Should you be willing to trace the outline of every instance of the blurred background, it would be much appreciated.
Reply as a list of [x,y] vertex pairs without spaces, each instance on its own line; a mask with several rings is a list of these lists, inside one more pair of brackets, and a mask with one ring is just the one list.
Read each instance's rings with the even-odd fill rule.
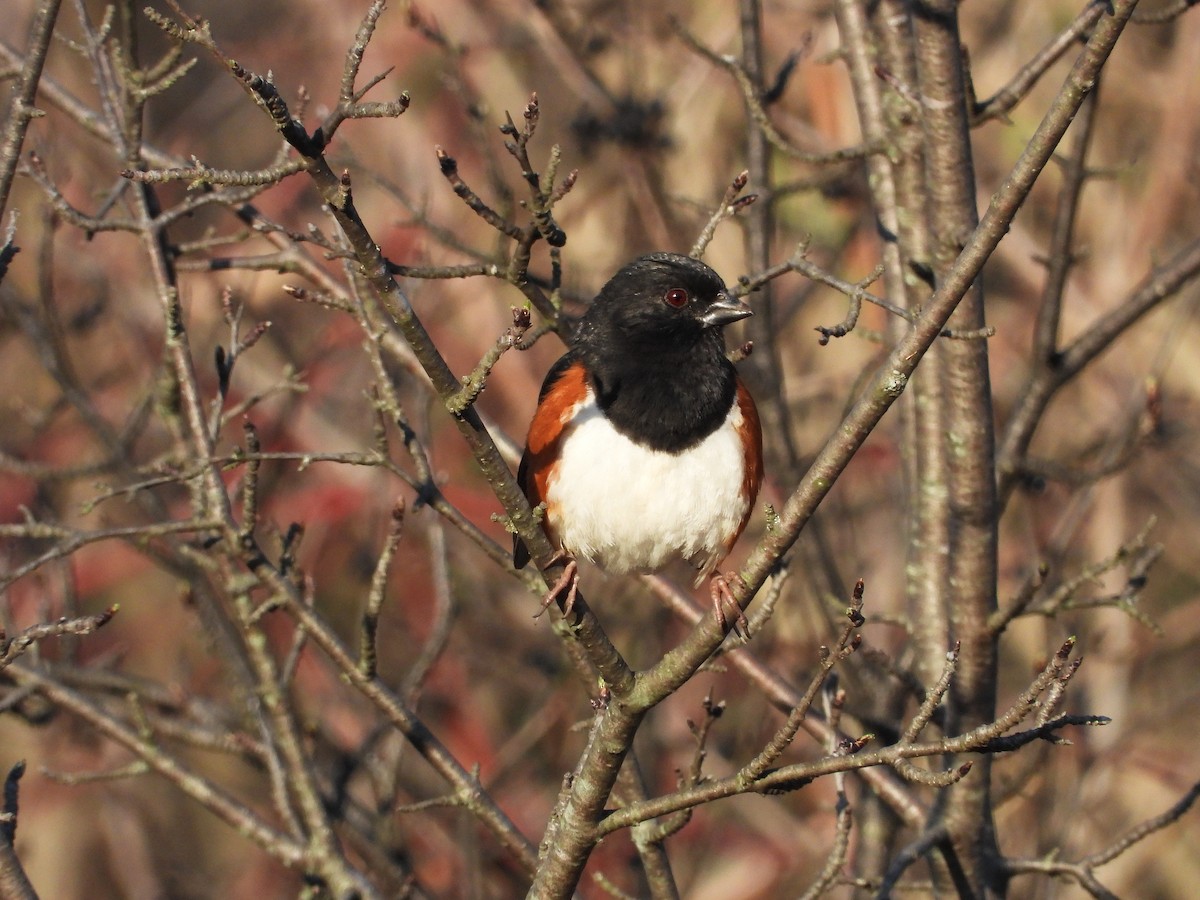
[[[530,154],[542,166],[555,144],[579,180],[555,213],[568,238],[562,257],[566,308],[575,312],[622,263],[653,248],[686,252],[745,159],[745,110],[735,81],[683,42],[671,17],[715,53],[739,53],[737,8],[728,2],[442,2],[389,7],[367,52],[362,79],[392,69],[368,99],[412,98],[402,118],[346,122],[329,156],[352,173],[356,205],[389,260],[407,265],[463,265],[496,255],[498,236],[457,198],[439,172],[434,148],[441,145],[486,202],[510,209],[524,188],[497,126],[537,94],[542,112]],[[1000,547],[1002,605],[1045,560],[1059,583],[1114,555],[1153,520],[1149,541],[1163,546],[1133,613],[1108,606],[1016,621],[1003,639],[1003,705],[1067,635],[1077,635],[1085,663],[1070,690],[1068,710],[1112,716],[1111,726],[1072,733],[1072,746],[1034,748],[997,763],[1000,847],[1011,856],[1080,858],[1169,806],[1197,780],[1200,498],[1196,285],[1149,314],[1054,401],[1030,452],[1073,473],[1107,468],[1141,417],[1149,384],[1162,405],[1156,429],[1104,478],[1031,478],[1007,508]],[[264,464],[262,519],[280,532],[305,524],[298,562],[312,580],[316,607],[351,642],[396,499],[409,505],[380,623],[380,671],[535,842],[581,745],[588,708],[536,598],[415,497],[404,481],[377,466]],[[165,325],[142,245],[135,234],[81,231],[55,215],[38,185],[19,177],[8,208],[19,210],[18,254],[0,286],[0,522],[33,516],[91,530],[142,521],[127,496],[95,501],[125,483],[110,471],[85,469],[109,451],[102,434],[125,435],[129,456],[147,473],[172,444],[157,407]],[[121,773],[132,757],[68,715],[16,707],[9,687],[0,724],[0,768],[27,759],[16,847],[43,898],[293,896],[300,880],[154,775],[75,781],[79,773]],[[1188,13],[1165,24],[1133,25],[1122,38],[1102,81],[1089,165],[1103,171],[1084,191],[1062,326],[1064,343],[1126,298],[1148,270],[1199,234],[1200,16]],[[202,207],[176,224],[183,309],[206,400],[216,396],[215,346],[230,345],[221,292],[245,304],[244,329],[269,321],[265,335],[238,362],[226,407],[249,403],[265,449],[301,454],[363,452],[375,445],[374,372],[355,318],[287,295],[298,275],[219,262],[273,251],[223,207]],[[43,648],[44,656],[158,686],[169,697],[221,706],[235,701],[181,582],[132,542],[94,542],[7,585],[0,608],[9,636],[36,622],[120,603],[119,615],[98,635]],[[867,582],[868,641],[899,660],[904,652],[904,501],[898,420],[890,414],[856,458],[802,543],[772,620],[753,641],[754,651],[793,683],[804,683],[856,577]],[[833,785],[820,783],[782,798],[744,797],[705,806],[668,844],[682,893],[690,899],[798,896],[822,868],[833,833]],[[842,320],[846,298],[793,274],[775,283],[784,392],[759,403],[786,403],[802,460],[821,447],[883,346],[887,314],[869,305],[855,333],[821,347],[815,328]],[[310,128],[336,99],[345,55],[367,4],[347,1],[239,3],[205,0],[184,9],[208,20],[224,52],[272,80],[290,103],[306,88]],[[768,71],[802,53],[771,118],[796,143],[819,153],[860,142],[857,116],[828,4],[767,2],[763,38]],[[196,66],[147,107],[146,145],[180,159],[240,171],[271,165],[281,145],[268,120],[214,60],[190,47]],[[865,175],[858,166],[818,167],[775,156],[773,257],[782,262],[804,238],[815,261],[850,282],[868,275],[880,253]],[[996,418],[1002,427],[1024,381],[1061,175],[1049,167],[984,273]],[[762,694],[718,662],[653,713],[637,747],[653,794],[670,790],[695,748],[689,728],[707,694],[729,703],[709,742],[706,771],[725,775],[755,753],[780,721]],[[429,896],[513,896],[520,883],[464,812],[452,810],[391,815],[389,838]],[[302,655],[295,678],[302,712],[330,759],[366,747],[392,772],[396,805],[428,799],[445,789],[397,735],[377,735],[370,711],[315,654]],[[407,295],[454,371],[467,373],[508,325],[521,293],[497,279],[405,280]],[[1078,13],[1078,3],[963,4],[961,15],[977,96],[989,96]],[[446,496],[478,529],[507,545],[498,504],[451,423],[419,381],[398,368],[391,374]],[[95,215],[114,197],[124,160],[54,101],[26,139],[66,201]],[[1200,825],[1194,812],[1098,871],[1106,886],[1122,897],[1188,898],[1200,881]],[[652,663],[687,631],[638,583],[585,571],[584,587],[616,644],[635,667]],[[564,347],[553,333],[498,364],[477,407],[517,447],[546,370]],[[1021,151],[1067,70],[1062,62],[1006,117],[973,133],[981,210]],[[62,93],[99,109],[93,67],[78,48],[80,12],[100,23],[102,3],[64,4],[44,75]],[[297,175],[254,199],[265,216],[296,232],[334,229],[308,179]],[[178,754],[257,808],[269,803],[267,779],[235,754],[183,747]],[[723,224],[705,258],[730,282],[749,271],[738,224]],[[592,866],[631,891],[629,837],[618,834],[602,845]],[[7,0],[3,44],[22,53],[33,2]],[[15,569],[46,550],[45,542],[0,543],[0,571]],[[1014,897],[1079,896],[1070,884],[1017,878]],[[1087,581],[1082,597],[1119,593],[1128,574],[1117,564]],[[796,474],[769,469],[763,502],[782,503]],[[168,484],[153,488],[174,514],[185,515],[187,491]],[[142,19],[140,54],[152,60],[167,43]],[[741,560],[765,526],[759,511],[734,558]],[[823,750],[803,735],[787,758],[814,758]],[[164,208],[186,198],[185,185],[161,187]],[[239,418],[224,433],[225,452],[243,441]],[[539,245],[530,271],[549,278],[550,262]],[[341,280],[344,266],[314,251],[327,273]]]

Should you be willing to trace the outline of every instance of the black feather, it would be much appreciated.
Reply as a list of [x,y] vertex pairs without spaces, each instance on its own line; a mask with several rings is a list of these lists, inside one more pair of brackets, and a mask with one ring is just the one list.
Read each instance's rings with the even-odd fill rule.
[[[723,423],[736,394],[735,370],[727,360],[721,329],[705,323],[702,317],[719,301],[728,301],[724,283],[712,269],[698,260],[673,254],[658,253],[644,256],[623,268],[605,285],[581,321],[572,351],[587,366],[600,408],[619,431],[640,444],[669,452],[680,452],[700,442]],[[676,310],[663,299],[674,287],[689,291],[690,300],[685,307]]]

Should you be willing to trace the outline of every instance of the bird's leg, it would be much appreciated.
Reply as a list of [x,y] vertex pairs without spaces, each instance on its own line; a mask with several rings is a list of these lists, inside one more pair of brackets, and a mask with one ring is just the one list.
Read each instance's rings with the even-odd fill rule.
[[739,575],[735,573],[727,575],[718,572],[712,576],[710,583],[710,593],[716,619],[722,631],[728,631],[728,623],[725,610],[726,605],[737,612],[733,625],[733,632],[747,641],[750,637],[748,621],[745,616],[744,612],[733,596],[730,584],[731,579],[744,584]]
[[547,568],[560,562],[565,562],[564,570],[542,599],[539,610],[533,617],[538,618],[566,591],[566,596],[562,609],[564,615],[569,615],[573,608],[578,590],[579,576],[577,562],[571,554],[564,550],[560,550],[548,561]]

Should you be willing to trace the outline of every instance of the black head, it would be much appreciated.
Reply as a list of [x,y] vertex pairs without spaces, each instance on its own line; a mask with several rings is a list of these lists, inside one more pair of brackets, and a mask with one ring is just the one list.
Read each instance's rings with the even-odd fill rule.
[[590,332],[605,340],[646,351],[685,351],[699,343],[720,345],[719,327],[753,314],[750,308],[730,294],[716,272],[699,260],[673,253],[653,253],[639,258],[623,267],[601,290],[581,323],[581,337]]
[[654,252],[627,264],[603,287],[579,325],[572,353],[586,364],[599,405],[611,422],[627,436],[656,449],[679,451],[703,439],[723,422],[734,400],[736,386],[734,369],[727,359],[721,327],[752,314],[750,308],[728,292],[719,276],[708,265],[686,256]]

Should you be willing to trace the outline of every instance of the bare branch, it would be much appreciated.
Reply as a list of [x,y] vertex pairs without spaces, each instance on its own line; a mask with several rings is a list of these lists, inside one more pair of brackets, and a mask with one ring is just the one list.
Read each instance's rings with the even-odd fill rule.
[[1070,25],[1061,32],[1019,70],[1005,87],[989,98],[975,103],[972,112],[972,123],[976,124],[1004,115],[1017,105],[1048,70],[1072,48],[1088,35],[1109,6],[1104,0],[1090,0]]
[[0,212],[6,211],[14,176],[30,121],[44,114],[34,104],[59,10],[62,0],[40,0],[35,9],[30,25],[28,49],[21,66],[19,79],[14,86],[11,106],[4,131],[3,143],[0,147]]
[[693,258],[702,258],[704,252],[714,235],[717,227],[720,223],[733,216],[757,200],[757,194],[740,196],[747,183],[749,174],[745,169],[728,186],[720,202],[712,213],[689,253]]
[[114,605],[99,614],[72,619],[64,618],[52,623],[31,626],[9,640],[0,628],[0,670],[4,669],[38,642],[65,635],[88,635],[107,624],[119,610],[119,605]]
[[768,116],[763,104],[763,90],[753,83],[745,69],[734,57],[720,55],[708,48],[689,33],[676,18],[673,22],[676,33],[693,51],[731,74],[741,90],[748,114],[761,130],[773,147],[782,153],[806,163],[817,164],[837,163],[860,159],[870,154],[872,147],[854,147],[823,153],[807,151],[797,146],[779,132]]
[[390,565],[401,536],[405,517],[405,505],[401,498],[392,511],[391,523],[385,542],[376,563],[365,608],[362,615],[359,657],[359,670],[368,678],[376,678],[377,671],[376,637],[379,617],[384,599]]

